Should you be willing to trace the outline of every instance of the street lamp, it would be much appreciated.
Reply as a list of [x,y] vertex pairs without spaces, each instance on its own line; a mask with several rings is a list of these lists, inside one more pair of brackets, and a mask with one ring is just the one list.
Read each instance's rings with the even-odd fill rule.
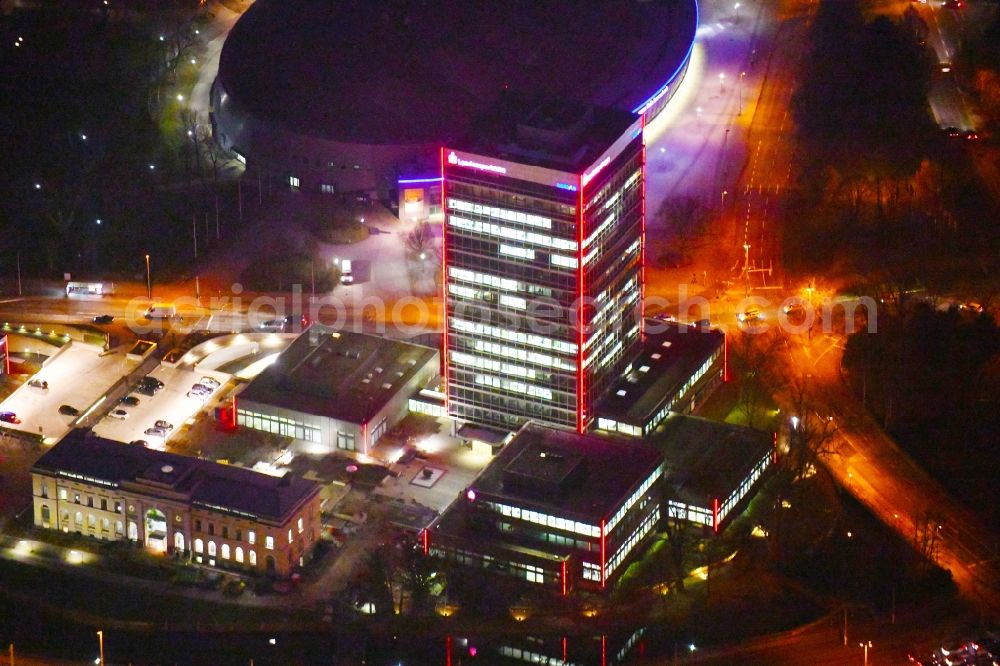
[[868,651],[873,645],[870,640],[865,643],[859,643],[859,647],[862,647],[864,650],[864,666],[867,666],[868,662]]
[[797,430],[799,423],[799,417],[795,416],[791,416],[791,422],[793,430]]
[[147,278],[147,298],[151,300],[151,283],[150,260],[150,255],[146,253],[145,258]]
[[720,90],[724,90],[725,73],[721,72],[718,77],[720,81]]
[[721,207],[724,211],[725,203],[725,199],[728,193],[729,192],[725,189],[724,189],[721,194]]
[[740,75],[739,81],[738,96],[738,115],[742,115],[742,97],[743,81],[746,75],[746,71],[742,71]]
[[99,640],[99,665],[104,666],[104,661],[103,638],[103,630],[98,630],[96,633]]

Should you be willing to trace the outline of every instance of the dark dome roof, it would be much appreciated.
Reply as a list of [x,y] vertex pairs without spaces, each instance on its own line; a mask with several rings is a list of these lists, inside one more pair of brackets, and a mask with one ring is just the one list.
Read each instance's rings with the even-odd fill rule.
[[236,23],[224,46],[218,75],[225,90],[247,112],[305,134],[336,140],[376,144],[444,142],[464,135],[472,119],[493,104],[504,87],[529,95],[576,100],[631,110],[656,92],[687,58],[697,25],[696,0],[342,0],[258,0]]

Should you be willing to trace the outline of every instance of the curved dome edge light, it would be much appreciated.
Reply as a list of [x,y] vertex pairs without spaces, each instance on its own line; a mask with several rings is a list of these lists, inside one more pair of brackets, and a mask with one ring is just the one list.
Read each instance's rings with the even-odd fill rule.
[[634,109],[632,110],[632,114],[641,115],[644,113],[662,97],[668,91],[670,86],[687,65],[694,47],[697,32],[697,28],[700,23],[700,8],[697,0],[694,0],[695,16],[694,25],[695,29],[692,36],[691,42],[684,57],[662,86],[647,99]]

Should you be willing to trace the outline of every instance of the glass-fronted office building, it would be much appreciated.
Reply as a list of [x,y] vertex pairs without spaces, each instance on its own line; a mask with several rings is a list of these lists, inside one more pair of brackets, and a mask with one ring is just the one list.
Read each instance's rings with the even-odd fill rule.
[[445,343],[448,407],[451,414],[470,421],[514,429],[528,419],[584,432],[593,420],[595,402],[640,350],[644,205],[642,118],[589,108],[557,105],[532,109],[514,131],[514,143],[502,144],[493,151],[471,152],[446,148],[442,150],[444,225],[444,296],[447,306]]

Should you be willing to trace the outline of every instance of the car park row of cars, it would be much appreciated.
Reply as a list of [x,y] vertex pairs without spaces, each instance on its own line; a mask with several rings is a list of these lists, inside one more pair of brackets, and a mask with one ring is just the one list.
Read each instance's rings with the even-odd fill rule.
[[[221,386],[220,382],[208,376],[204,376],[188,390],[187,397],[205,401]],[[174,430],[175,425],[161,418],[143,432],[146,436],[164,439]],[[140,381],[137,390],[151,397],[164,388],[163,382],[155,378],[147,376]],[[110,417],[118,419],[127,419],[129,414],[125,409],[118,408],[109,413]],[[124,405],[134,406],[139,404],[139,398],[132,396],[127,396],[120,401]],[[149,446],[148,441],[140,439],[130,442],[136,445]]]
[[945,643],[926,658],[919,657],[909,654],[909,663],[915,666],[997,666],[1000,662],[1000,636],[988,631],[986,634],[975,639],[969,640],[962,639]]

